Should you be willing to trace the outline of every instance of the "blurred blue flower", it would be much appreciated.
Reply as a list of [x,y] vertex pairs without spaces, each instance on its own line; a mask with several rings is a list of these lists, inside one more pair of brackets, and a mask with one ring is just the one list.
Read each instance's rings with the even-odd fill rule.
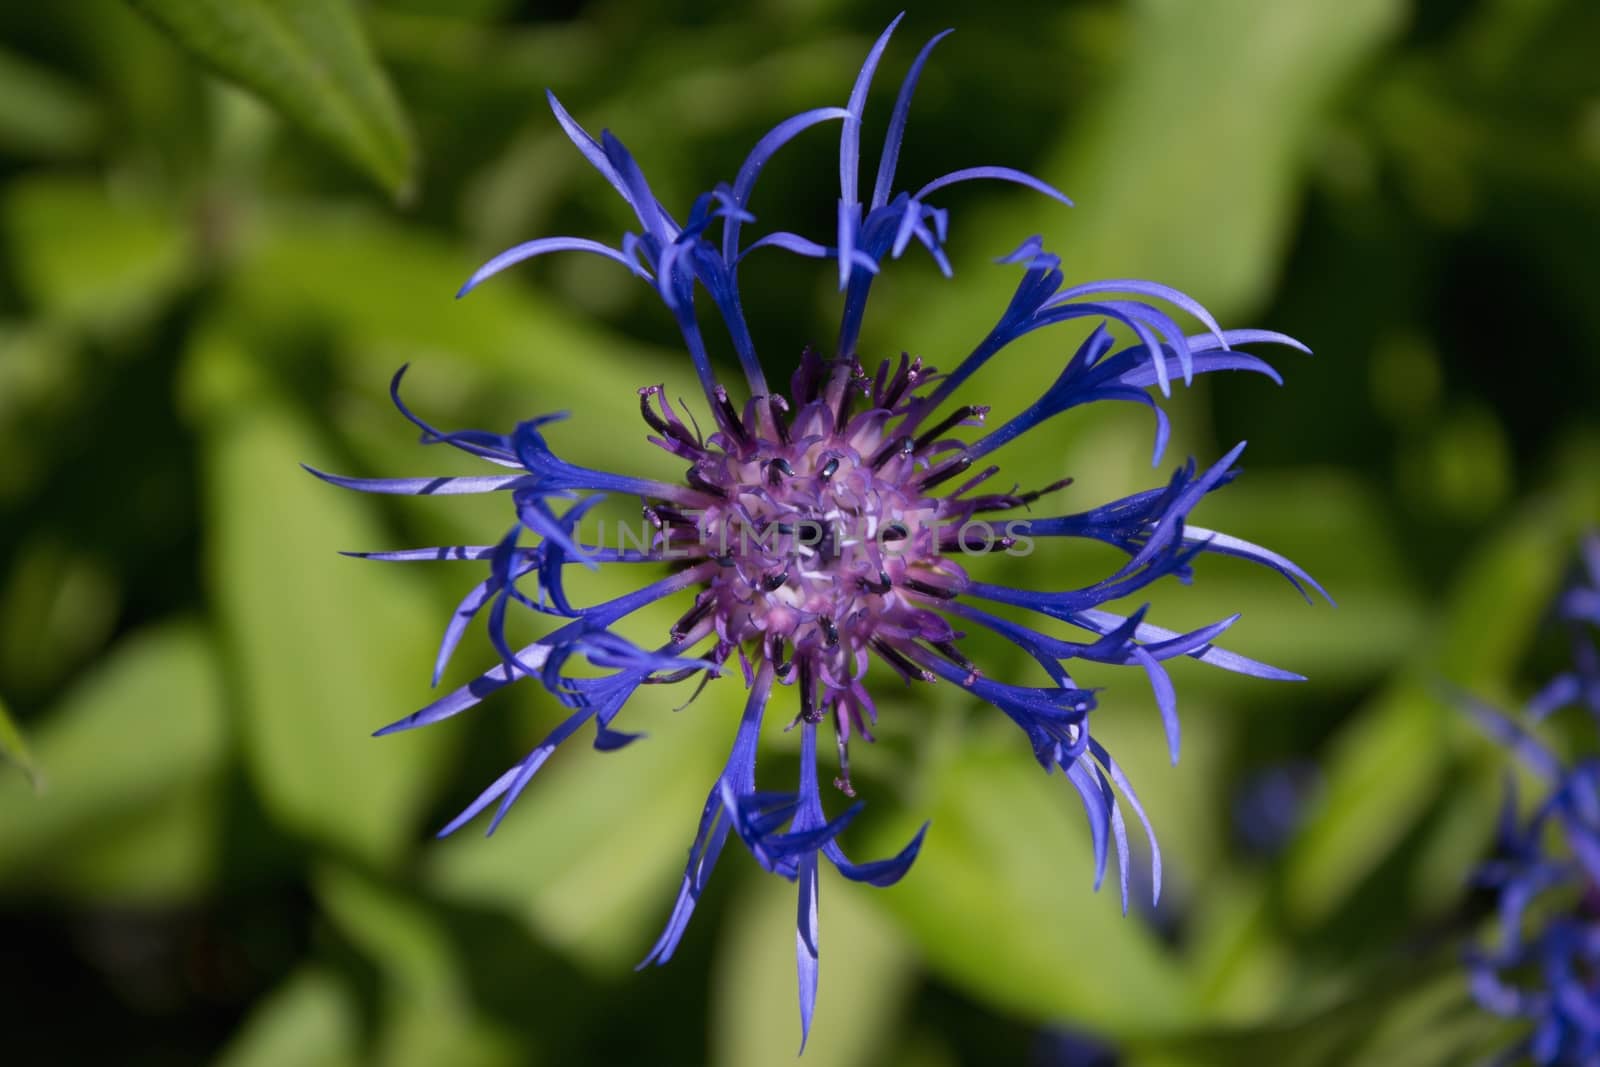
[[1246,851],[1262,857],[1276,856],[1290,844],[1304,821],[1309,803],[1321,786],[1321,776],[1315,764],[1302,761],[1293,761],[1275,764],[1251,773],[1234,792],[1231,808],[1234,835]]
[[1063,1025],[1046,1027],[1036,1035],[1028,1051],[1027,1067],[1118,1067],[1120,1058],[1114,1048],[1089,1034]]
[[[1484,1008],[1500,1016],[1527,1020],[1532,1026],[1528,1036],[1504,1054],[1503,1063],[1526,1057],[1541,1065],[1589,1065],[1600,1061],[1600,822],[1600,757],[1590,756],[1567,765],[1521,725],[1482,702],[1467,698],[1464,702],[1482,725],[1548,787],[1528,819],[1520,822],[1514,783],[1509,780],[1495,859],[1476,871],[1475,881],[1496,897],[1497,942],[1467,953],[1473,995]],[[1581,570],[1559,595],[1553,612],[1572,640],[1572,666],[1545,685],[1529,702],[1525,716],[1534,723],[1565,707],[1585,707],[1600,726],[1600,660],[1597,656],[1593,630],[1600,625],[1600,533],[1592,533],[1583,541]]]
[[[868,90],[898,18],[874,44],[843,107],[824,107],[788,118],[759,140],[733,179],[698,197],[681,223],[657,199],[633,157],[609,130],[593,138],[550,96],[551,110],[575,146],[633,210],[640,227],[613,245],[578,237],[539,238],[501,253],[471,277],[462,294],[513,263],[554,251],[582,251],[615,260],[653,288],[675,320],[701,383],[715,432],[705,435],[673,407],[661,385],[638,390],[650,442],[689,465],[681,484],[588,469],[558,459],[541,431],[556,415],[528,419],[508,434],[434,429],[402,403],[396,374],[393,400],[429,444],[445,443],[504,468],[504,474],[383,480],[319,475],[338,485],[369,492],[411,494],[508,493],[517,521],[496,544],[360,554],[377,560],[483,560],[489,569],[452,616],[435,667],[435,684],[468,624],[481,613],[502,662],[473,681],[380,732],[410,729],[453,716],[520,678],[536,678],[571,714],[443,830],[448,834],[496,802],[491,832],[558,744],[592,722],[598,749],[616,749],[636,738],[613,723],[638,686],[738,672],[749,694],[725,769],[708,793],[671,918],[644,963],[665,963],[673,954],[730,832],[769,870],[799,883],[797,957],[803,1030],[809,1031],[818,974],[818,872],[824,858],[848,879],[887,887],[905,874],[922,846],[923,830],[890,859],[854,863],[837,840],[861,805],[828,818],[818,783],[818,727],[831,723],[840,767],[834,785],[853,798],[847,745],[855,734],[869,741],[877,710],[865,681],[873,661],[908,683],[944,680],[995,706],[1023,729],[1042,767],[1061,769],[1082,798],[1094,842],[1097,887],[1115,848],[1127,907],[1126,802],[1150,834],[1153,895],[1160,895],[1160,853],[1123,771],[1087,728],[1096,694],[1076,684],[1062,664],[1070,659],[1136,666],[1146,674],[1177,759],[1177,700],[1163,661],[1184,655],[1235,672],[1281,681],[1298,677],[1215,646],[1237,616],[1179,633],[1104,607],[1170,575],[1186,583],[1201,552],[1243,557],[1278,571],[1306,595],[1318,585],[1293,563],[1261,547],[1187,522],[1197,503],[1236,477],[1241,444],[1205,470],[1188,461],[1162,485],[1077,514],[1000,520],[1068,483],[1027,492],[984,487],[999,469],[979,462],[1028,430],[1071,408],[1105,399],[1143,404],[1154,413],[1156,463],[1168,439],[1168,421],[1150,389],[1169,395],[1172,379],[1232,369],[1279,376],[1238,344],[1302,345],[1280,333],[1222,330],[1191,297],[1150,281],[1112,280],[1065,287],[1059,259],[1032,237],[1002,260],[1024,274],[991,332],[947,374],[905,356],[866,368],[856,345],[872,285],[885,262],[918,245],[949,275],[944,245],[950,218],[929,199],[954,183],[984,178],[1019,184],[1066,203],[1045,181],[1003,166],[955,170],[908,192],[896,188],[898,154],[918,76],[941,33],[917,54],[898,94],[870,190],[859,184],[860,131]],[[739,272],[750,252],[766,248],[836,263],[844,303],[833,357],[804,352],[785,393],[769,386],[741,305]],[[776,151],[805,129],[841,122],[838,220],[826,243],[781,230],[744,242],[755,180]],[[1041,398],[1000,427],[982,433],[987,407],[946,404],[964,382],[1016,338],[1079,318],[1098,322]],[[1121,568],[1083,589],[1020,588],[971,579],[960,560],[995,553],[1025,556],[1038,538],[1087,538],[1113,545],[1130,557]],[[791,793],[757,788],[757,744],[774,684],[794,690],[801,751],[799,784]],[[610,602],[575,606],[563,586],[564,568],[666,563],[675,569]],[[1042,668],[1044,685],[990,679],[962,652],[960,627],[983,627],[1015,645]],[[634,543],[580,545],[579,523],[604,493],[641,498],[649,530]],[[702,286],[732,341],[748,390],[740,400],[718,380],[694,305]],[[681,593],[690,604],[660,646],[640,648],[610,628],[638,609]],[[535,643],[513,649],[504,628],[511,607],[568,620]],[[1087,636],[1060,639],[977,606],[980,600],[1057,620]],[[1190,337],[1158,303],[1192,314],[1205,331]],[[565,670],[575,656],[606,672],[597,677]],[[1133,341],[1119,348],[1107,324],[1126,326]]]

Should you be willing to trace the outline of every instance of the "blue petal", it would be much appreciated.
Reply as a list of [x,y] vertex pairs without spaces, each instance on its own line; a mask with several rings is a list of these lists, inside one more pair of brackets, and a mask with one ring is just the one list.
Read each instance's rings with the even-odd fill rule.
[[913,95],[922,70],[933,48],[954,30],[946,29],[929,40],[918,53],[901,85],[880,158],[870,208],[875,209],[888,202]]
[[844,120],[839,153],[841,202],[856,205],[860,147],[859,143],[861,120],[865,107],[867,94],[878,64],[896,28],[904,17],[904,11],[895,17],[874,43],[854,82],[847,106],[849,116]]
[[463,495],[499,491],[513,488],[528,481],[527,475],[519,474],[476,476],[449,476],[391,479],[352,478],[333,474],[302,464],[303,469],[320,479],[340,487],[366,492],[393,495]]
[[463,297],[488,278],[507,268],[530,258],[556,251],[583,251],[609,258],[627,267],[636,274],[643,274],[637,263],[623,252],[597,241],[572,237],[550,237],[531,240],[515,246],[495,256],[476,270],[457,292],[457,299]]
[[[763,167],[782,146],[808,128],[833,119],[849,119],[851,113],[845,109],[834,107],[824,107],[803,112],[781,122],[760,139],[742,164],[732,188],[732,205],[741,209],[748,203],[755,181]],[[722,255],[725,262],[732,265],[739,258],[738,239],[740,218],[729,216],[724,226]]]
[[950,172],[926,184],[914,194],[914,199],[921,200],[931,193],[948,186],[967,181],[984,179],[1006,181],[1022,185],[1048,196],[1068,206],[1073,206],[1073,202],[1064,194],[1048,183],[1025,172],[1013,168],[1000,166],[978,166]]
[[850,880],[882,888],[895,884],[907,873],[917,857],[930,824],[925,822],[905,847],[897,855],[885,859],[858,864],[852,863],[845,855],[836,841],[831,841],[823,846],[822,851],[844,877]]
[[797,978],[802,1029],[801,1050],[803,1054],[813,1016],[818,985],[819,955],[819,924],[818,906],[819,888],[817,856],[813,853],[800,860],[796,939]]

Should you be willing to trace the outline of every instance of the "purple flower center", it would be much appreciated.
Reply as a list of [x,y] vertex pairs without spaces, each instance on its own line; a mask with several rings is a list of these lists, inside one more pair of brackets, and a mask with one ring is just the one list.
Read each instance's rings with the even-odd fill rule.
[[978,672],[954,644],[961,635],[936,610],[968,588],[968,574],[952,556],[1010,549],[1016,541],[974,516],[1026,504],[1040,494],[967,495],[998,468],[982,470],[942,496],[933,494],[973,465],[964,442],[944,436],[959,425],[981,425],[987,408],[964,406],[926,431],[917,432],[931,406],[917,390],[940,376],[917,360],[885,361],[870,379],[855,360],[823,361],[808,349],[792,382],[793,403],[778,396],[754,397],[738,412],[720,386],[714,391],[716,432],[703,439],[677,416],[659,385],[640,389],[642,412],[660,447],[691,462],[685,482],[707,501],[701,509],[665,501],[645,505],[645,516],[656,529],[654,548],[664,556],[718,565],[669,636],[681,648],[715,637],[718,662],[738,648],[756,649],[779,681],[800,687],[798,720],[814,723],[833,713],[842,771],[835,784],[850,795],[847,741],[856,732],[870,740],[875,709],[862,684],[872,652],[908,680],[935,681],[929,650],[976,678]]

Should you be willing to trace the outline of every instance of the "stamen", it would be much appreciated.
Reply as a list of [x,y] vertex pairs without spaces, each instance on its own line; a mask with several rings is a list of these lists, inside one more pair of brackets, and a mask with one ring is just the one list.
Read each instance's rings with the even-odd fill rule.
[[825,615],[818,618],[818,624],[823,633],[825,646],[831,649],[839,645],[839,632],[831,617]]
[[790,442],[790,434],[787,419],[789,408],[788,402],[780,395],[775,394],[768,397],[768,409],[776,435],[780,443],[786,445]]
[[752,442],[750,435],[737,411],[732,404],[725,386],[717,385],[714,391],[714,411],[720,428],[742,449],[748,448]]
[[649,426],[658,433],[670,436],[670,430],[667,422],[654,412],[650,406],[649,399],[657,387],[641,387],[638,391],[640,398],[640,407],[642,416]]
[[711,482],[700,472],[698,464],[690,467],[686,475],[686,480],[692,488],[718,498],[727,499],[727,493],[725,489]]
[[918,488],[925,491],[933,488],[955,477],[969,469],[973,461],[970,456],[962,455],[937,468],[922,478],[917,484]]
[[1069,476],[1061,479],[1041,489],[1022,494],[1019,498],[1023,504],[1029,504],[1048,494],[1070,486],[1074,483],[1075,479]]
[[943,641],[931,643],[931,647],[953,663],[969,671],[976,672],[975,665],[961,653],[958,647],[951,642]]
[[786,678],[793,668],[793,662],[785,662],[786,644],[785,640],[781,635],[773,634],[768,636],[766,643],[766,658],[773,664],[776,675],[780,678]]
[[915,578],[903,578],[900,584],[904,587],[918,593],[935,599],[948,600],[956,597],[956,591],[932,585]]
[[[941,534],[938,550],[945,554],[957,552],[970,555],[980,555],[1008,549],[1015,545],[1016,539],[1010,535],[994,535],[995,527],[988,523],[975,521],[958,527],[947,527]],[[976,527],[981,532],[989,535],[978,541],[964,539],[969,527]]]
[[958,409],[936,425],[916,438],[915,446],[918,451],[926,448],[948,431],[970,418],[977,417],[980,423],[990,410],[988,406],[969,405]]
[[669,631],[669,636],[674,643],[681,643],[694,627],[711,613],[716,603],[716,597],[708,590],[700,595],[693,606],[687,611]]
[[870,642],[871,647],[896,670],[909,680],[916,679],[932,683],[937,677],[929,670],[919,667],[881,637],[873,637]]
[[[666,401],[663,386],[658,385],[639,388],[641,400],[641,412],[646,422],[656,431],[694,451],[703,451],[703,443],[687,429],[671,410]],[[652,396],[656,397],[662,408],[663,415],[659,415],[650,407],[649,400]]]
[[902,436],[885,445],[868,463],[872,470],[879,470],[892,459],[898,457],[907,457],[913,454],[915,447],[915,441],[910,436]]
[[986,512],[1010,510],[1028,505],[1048,494],[1072,485],[1075,479],[1071,477],[1066,477],[1040,489],[1024,493],[1003,494],[982,498],[976,502],[975,512]]
[[817,476],[820,481],[825,482],[829,482],[840,466],[840,460],[836,457],[830,459],[818,472]]
[[821,709],[816,705],[813,666],[809,660],[799,664],[800,712],[798,718],[803,721],[813,723],[819,722],[822,717]]
[[835,373],[836,378],[840,377],[839,370],[845,371],[838,393],[834,430],[835,434],[843,434],[848,423],[854,398],[853,391],[863,391],[871,384],[857,360],[852,359],[848,361],[840,361]]
[[767,462],[767,480],[769,485],[776,487],[785,476],[791,477],[796,474],[792,466],[784,457],[777,457]]
[[643,516],[658,530],[670,525],[694,530],[697,526],[696,522],[673,506],[664,504],[645,504],[641,509]]
[[765,576],[760,583],[764,592],[773,592],[785,585],[789,581],[790,575],[787,568],[778,574]]
[[834,779],[833,785],[851,799],[857,795],[851,783],[849,766],[848,741],[844,733],[836,731],[836,739],[839,758],[840,775]]
[[873,582],[863,577],[857,577],[857,584],[863,589],[873,594],[880,595],[888,593],[892,587],[892,583],[888,575],[885,571],[880,570],[877,582]]
[[1000,469],[997,465],[991,465],[964,483],[948,495],[952,498],[959,498],[998,473]]
[[[917,357],[910,362],[908,366],[902,363],[902,369],[890,383],[888,388],[878,401],[878,406],[892,409],[908,389],[916,385],[923,378],[921,357]],[[902,362],[906,358],[903,353]]]

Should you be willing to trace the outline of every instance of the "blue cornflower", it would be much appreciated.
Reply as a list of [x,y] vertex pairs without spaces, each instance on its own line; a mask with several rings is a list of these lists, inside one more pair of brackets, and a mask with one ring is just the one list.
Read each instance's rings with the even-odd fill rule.
[[[1496,858],[1476,871],[1475,882],[1494,893],[1499,933],[1496,944],[1467,953],[1473,996],[1489,1012],[1530,1022],[1529,1035],[1505,1053],[1502,1063],[1526,1056],[1542,1066],[1600,1063],[1600,805],[1600,757],[1590,756],[1567,765],[1521,725],[1487,705],[1469,698],[1464,702],[1488,732],[1508,747],[1547,787],[1527,821],[1519,822],[1515,789],[1508,783]],[[1600,626],[1600,532],[1583,540],[1581,572],[1558,596],[1553,614],[1570,635],[1573,651],[1572,666],[1542,687],[1525,708],[1528,720],[1537,721],[1568,707],[1584,707],[1600,725],[1600,663],[1593,635]]]
[[[1045,770],[1060,768],[1082,798],[1093,837],[1097,887],[1115,848],[1126,907],[1129,845],[1119,793],[1150,835],[1153,892],[1160,894],[1160,852],[1124,773],[1087,727],[1096,698],[1063,667],[1071,659],[1138,666],[1146,673],[1177,759],[1177,700],[1163,661],[1182,656],[1264,679],[1298,678],[1214,645],[1236,616],[1181,634],[1105,607],[1169,575],[1189,582],[1193,558],[1206,551],[1245,558],[1279,571],[1302,591],[1321,588],[1293,563],[1259,546],[1187,523],[1194,506],[1236,476],[1240,446],[1203,471],[1191,460],[1162,485],[1078,514],[1000,519],[1067,483],[1027,492],[985,486],[1000,468],[979,463],[1003,445],[1067,409],[1102,400],[1135,401],[1153,410],[1159,463],[1169,426],[1150,389],[1218,370],[1247,370],[1280,380],[1269,365],[1235,347],[1250,342],[1302,347],[1281,333],[1221,330],[1201,305],[1165,285],[1124,279],[1065,287],[1059,260],[1032,237],[1003,260],[1024,274],[991,332],[946,375],[906,355],[867,370],[857,346],[872,283],[886,262],[919,245],[947,275],[947,212],[929,199],[958,181],[1011,181],[1068,203],[1050,184],[1006,166],[956,170],[909,192],[896,190],[897,157],[917,80],[939,34],[920,51],[901,86],[870,192],[859,184],[860,130],[868,90],[898,18],[874,44],[844,106],[818,108],[784,120],[758,141],[732,181],[698,197],[681,223],[657,200],[636,161],[609,130],[593,138],[549,95],[552,112],[575,146],[633,210],[640,227],[612,245],[573,236],[536,239],[499,254],[466,282],[462,294],[513,263],[554,251],[583,251],[615,260],[652,287],[675,319],[699,377],[714,432],[705,435],[652,384],[638,390],[650,442],[689,465],[681,484],[587,469],[557,458],[541,431],[556,415],[526,420],[509,434],[436,430],[401,403],[397,373],[393,400],[429,444],[445,443],[505,468],[504,474],[388,480],[319,476],[359,491],[408,494],[508,493],[517,520],[496,544],[362,554],[382,560],[486,560],[489,572],[453,614],[435,668],[435,683],[468,624],[481,613],[502,662],[470,683],[379,732],[406,730],[453,716],[521,678],[535,678],[571,715],[444,829],[447,834],[496,803],[491,832],[556,747],[589,722],[599,749],[615,749],[636,738],[613,723],[638,686],[737,672],[749,693],[726,766],[708,793],[671,918],[644,963],[665,963],[673,954],[731,832],[767,870],[799,883],[797,958],[803,1031],[809,1031],[818,974],[818,870],[824,858],[848,879],[886,887],[905,875],[921,847],[926,826],[894,857],[856,864],[837,841],[859,804],[829,819],[818,782],[818,731],[831,723],[840,767],[833,784],[853,799],[847,745],[856,734],[869,741],[877,712],[866,677],[884,669],[909,683],[944,680],[993,705],[1020,726]],[[803,353],[785,394],[769,386],[741,305],[738,273],[749,252],[768,247],[837,264],[844,309],[834,354]],[[838,222],[826,243],[781,230],[745,242],[754,181],[777,150],[806,129],[841,122]],[[960,385],[1015,339],[1078,318],[1099,322],[1043,396],[1016,417],[985,433],[986,406],[946,404]],[[1038,538],[1092,538],[1129,556],[1120,569],[1086,588],[1036,590],[975,581],[961,557],[1026,552]],[[758,789],[755,754],[774,685],[792,689],[801,750],[799,785],[793,792]],[[666,575],[604,604],[574,605],[562,584],[565,567],[671,562]],[[577,525],[603,493],[641,499],[651,534],[636,545],[580,546]],[[1012,643],[1042,667],[1042,684],[1022,685],[987,677],[963,652],[961,627],[981,627]],[[694,305],[703,287],[732,341],[748,390],[739,398],[717,378]],[[689,605],[659,646],[640,648],[610,628],[637,609],[680,594]],[[513,649],[504,628],[511,607],[569,620],[538,641]],[[983,600],[1061,621],[1083,639],[1055,637],[979,607]],[[1191,337],[1155,301],[1190,313],[1205,329]],[[1125,325],[1134,341],[1119,348],[1107,324]],[[568,673],[574,655],[605,673]]]

